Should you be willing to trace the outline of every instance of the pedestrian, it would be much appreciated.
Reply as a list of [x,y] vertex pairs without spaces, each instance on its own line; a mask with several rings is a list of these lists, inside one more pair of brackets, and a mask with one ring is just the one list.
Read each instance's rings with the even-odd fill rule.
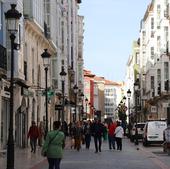
[[108,137],[108,128],[107,123],[104,123],[103,126],[104,127],[103,130],[104,128],[103,135],[103,140],[106,141],[107,141]]
[[109,149],[112,150],[110,149],[115,149],[115,137],[114,133],[116,128],[116,123],[112,123],[114,122],[112,120],[108,125],[108,137]]
[[67,135],[68,137],[68,126],[66,121],[63,121],[61,127],[61,131],[63,131],[66,138]]
[[98,153],[98,151],[101,152],[102,138],[104,130],[104,126],[100,121],[98,118],[95,118],[93,123],[92,124],[92,134],[94,138],[95,148],[95,153]]
[[78,149],[76,150],[79,151],[81,147],[81,143],[82,139],[83,131],[80,121],[79,120],[76,124],[74,134],[75,144],[74,145],[74,149]]
[[71,123],[69,125],[69,129],[70,143],[71,149],[75,147],[75,140],[74,135],[75,137],[76,126],[75,122]]
[[30,139],[31,152],[35,153],[36,151],[37,140],[39,136],[38,127],[36,125],[35,121],[32,121],[32,125],[30,126],[29,131],[27,135],[27,138],[31,138]]
[[85,141],[86,149],[89,149],[90,148],[91,136],[91,122],[89,119],[85,125],[84,129]]
[[117,146],[117,150],[120,150],[121,152],[122,148],[122,140],[124,133],[123,127],[121,125],[119,121],[117,122],[117,126],[114,133],[115,135]]
[[41,147],[42,146],[45,134],[45,131],[43,122],[41,121],[38,128],[39,135],[38,140],[38,145]]
[[49,166],[49,169],[60,169],[60,166],[61,160],[63,156],[63,150],[65,143],[65,137],[63,132],[61,131],[60,130],[61,125],[60,121],[54,121],[53,124],[53,130],[48,132],[43,146],[42,148],[42,152],[44,153],[46,152],[48,162]]

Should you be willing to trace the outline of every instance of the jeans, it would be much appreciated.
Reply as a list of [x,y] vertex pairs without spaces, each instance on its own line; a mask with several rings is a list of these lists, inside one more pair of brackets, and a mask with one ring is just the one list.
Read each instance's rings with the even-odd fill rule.
[[85,136],[85,140],[86,148],[89,149],[90,147],[91,135],[90,134],[86,134]]
[[61,158],[48,158],[49,168],[50,169],[60,169],[60,166]]
[[101,136],[94,136],[94,140],[96,152],[101,151],[101,148],[102,140]]
[[36,148],[37,140],[36,138],[31,138],[30,141],[31,148],[31,152],[35,152],[34,153],[36,152]]
[[111,148],[115,149],[115,137],[113,136],[108,135],[109,149],[113,149]]
[[117,150],[122,150],[122,138],[116,138],[117,148]]

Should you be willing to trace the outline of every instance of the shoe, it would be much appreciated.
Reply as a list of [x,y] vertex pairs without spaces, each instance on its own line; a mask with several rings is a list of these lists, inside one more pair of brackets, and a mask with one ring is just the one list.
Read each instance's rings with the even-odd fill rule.
[[101,152],[101,150],[98,151]]
[[33,152],[33,149],[30,151]]
[[98,153],[98,151],[95,151],[95,153]]

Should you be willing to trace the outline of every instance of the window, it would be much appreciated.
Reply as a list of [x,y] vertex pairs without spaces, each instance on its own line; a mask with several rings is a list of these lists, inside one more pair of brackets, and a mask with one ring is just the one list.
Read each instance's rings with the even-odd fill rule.
[[157,50],[160,51],[161,41],[161,37],[159,36],[157,36]]
[[154,76],[151,76],[151,89],[154,89]]
[[151,53],[150,52],[151,55],[151,59],[154,59],[154,47],[151,47],[150,51]]
[[34,85],[34,72],[35,74],[34,69],[34,62],[35,64],[34,59],[34,49],[32,47],[32,82]]
[[146,36],[146,32],[144,31],[142,31],[142,40],[145,45]]
[[167,43],[168,39],[168,33],[169,35],[168,31],[168,27],[166,25],[164,28],[164,38]]
[[154,38],[154,31],[151,31],[151,38]]
[[164,80],[168,80],[169,78],[169,66],[168,62],[164,62],[164,73],[165,77],[164,75]]
[[139,64],[139,58],[140,60],[139,56],[139,53],[136,53],[136,64]]
[[157,84],[161,83],[161,70],[159,68],[157,71]]
[[151,21],[151,29],[154,29],[154,18],[152,16]]
[[157,6],[157,19],[160,19],[161,9],[161,7],[159,3]]

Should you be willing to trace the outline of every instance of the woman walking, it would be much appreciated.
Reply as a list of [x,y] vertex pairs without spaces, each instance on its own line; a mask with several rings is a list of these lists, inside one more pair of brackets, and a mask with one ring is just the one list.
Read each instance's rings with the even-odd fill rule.
[[121,152],[122,148],[122,140],[124,133],[124,131],[121,125],[120,126],[120,122],[117,122],[117,126],[114,133],[115,135],[117,146],[117,150],[120,150]]
[[53,131],[49,131],[47,134],[44,145],[43,146],[42,151],[43,153],[46,152],[49,165],[49,169],[60,169],[60,163],[63,156],[63,150],[65,143],[65,137],[63,132],[61,131],[60,130],[60,125],[61,125],[60,121],[54,121],[53,126],[54,130]]

